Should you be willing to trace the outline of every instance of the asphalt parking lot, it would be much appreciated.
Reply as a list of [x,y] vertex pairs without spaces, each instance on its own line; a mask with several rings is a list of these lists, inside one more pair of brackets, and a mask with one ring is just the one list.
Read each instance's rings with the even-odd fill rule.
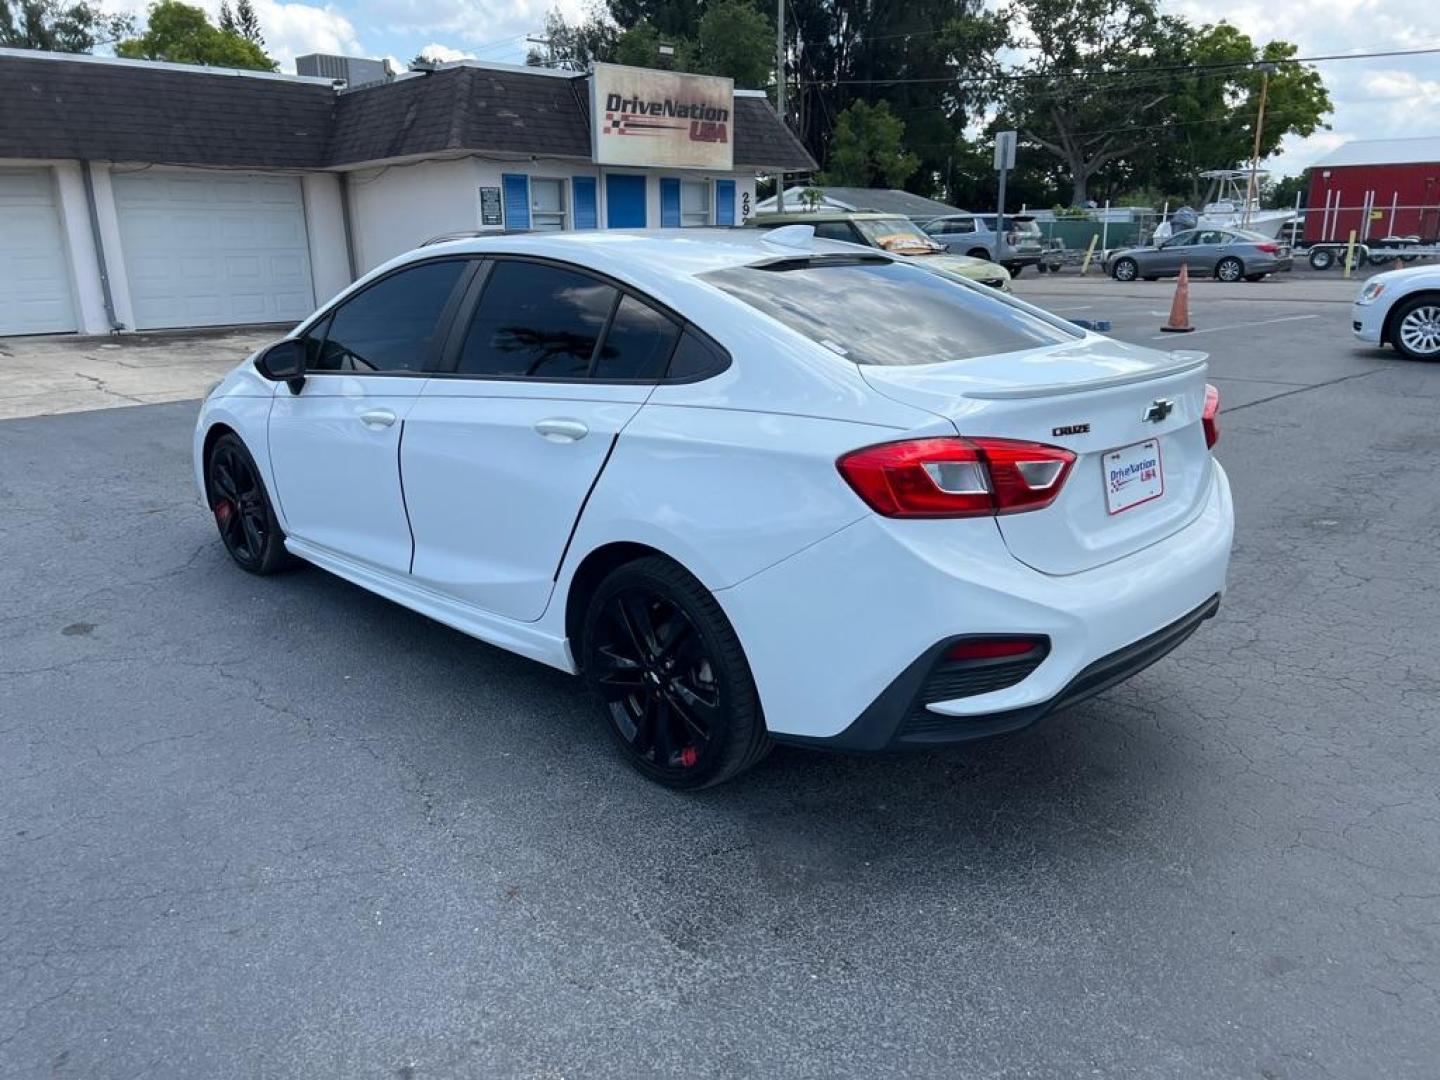
[[572,679],[472,641],[311,568],[260,581],[231,567],[193,488],[188,457],[193,401],[0,420],[0,1075],[23,1077],[1018,1077],[1434,1077],[1440,1056],[1440,747],[1440,369],[1352,343],[1346,303],[1197,286],[1191,336],[1160,338],[1170,291],[1022,277],[1018,292],[1072,317],[1108,318],[1125,341],[1209,351],[1224,405],[1219,453],[1235,488],[1238,544],[1222,612],[1180,650],[1129,682],[1025,735],[932,755],[863,759],[781,749],[735,784],[688,798],[654,788],[623,766]]

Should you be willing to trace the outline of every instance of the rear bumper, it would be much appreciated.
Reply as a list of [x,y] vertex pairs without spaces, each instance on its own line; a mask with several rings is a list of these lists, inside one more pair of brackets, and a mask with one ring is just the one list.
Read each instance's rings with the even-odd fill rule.
[[803,745],[820,745],[833,750],[871,752],[952,745],[1017,731],[1035,725],[1053,713],[1072,707],[1135,675],[1174,650],[1219,610],[1220,594],[1215,594],[1202,604],[1165,627],[1088,665],[1051,699],[1028,706],[989,714],[950,716],[929,712],[925,698],[943,645],[928,651],[898,677],[852,725],[836,736],[820,739],[774,734],[777,741]]
[[[1057,576],[1032,569],[1013,556],[992,519],[933,522],[866,518],[716,595],[745,648],[771,735],[786,741],[875,750],[892,746],[944,647],[960,635],[1026,635],[1048,640],[1044,658],[1019,678],[967,685],[957,696],[923,701],[924,724],[911,723],[906,742],[962,741],[1020,727],[1132,673],[1184,639],[1163,636],[1174,627],[1198,625],[1224,587],[1233,533],[1233,512],[1227,479],[1216,462],[1196,516],[1178,531],[1140,551],[1078,573]],[[1162,641],[1136,666],[1123,662],[1137,643]]]

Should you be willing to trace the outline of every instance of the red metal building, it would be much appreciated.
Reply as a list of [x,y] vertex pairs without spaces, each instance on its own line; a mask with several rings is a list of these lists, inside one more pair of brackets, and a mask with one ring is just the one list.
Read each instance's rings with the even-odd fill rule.
[[1311,167],[1305,217],[1304,240],[1311,243],[1324,240],[1346,241],[1352,228],[1360,240],[1413,235],[1432,242],[1440,237],[1440,136],[1420,138],[1353,141],[1342,145]]

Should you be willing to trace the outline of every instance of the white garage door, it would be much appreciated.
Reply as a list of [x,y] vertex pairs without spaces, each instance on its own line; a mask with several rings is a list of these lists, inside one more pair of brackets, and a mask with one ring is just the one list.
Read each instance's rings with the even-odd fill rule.
[[300,178],[244,174],[149,170],[112,175],[126,273],[137,329],[296,321],[308,314],[314,305]]
[[0,336],[75,331],[76,325],[66,249],[50,169],[0,169]]

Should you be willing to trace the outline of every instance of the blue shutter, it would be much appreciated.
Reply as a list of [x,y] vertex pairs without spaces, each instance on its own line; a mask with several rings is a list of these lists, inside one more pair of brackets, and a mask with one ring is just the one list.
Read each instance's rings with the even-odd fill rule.
[[594,229],[598,227],[597,190],[595,178],[578,176],[572,178],[573,220],[575,229]]
[[734,180],[718,180],[715,184],[716,214],[716,226],[733,226],[735,222],[735,206],[736,186]]
[[531,228],[529,179],[526,174],[502,174],[505,227],[509,229],[527,230]]
[[680,227],[682,223],[681,214],[681,204],[680,181],[675,178],[660,178],[660,214],[662,227]]

